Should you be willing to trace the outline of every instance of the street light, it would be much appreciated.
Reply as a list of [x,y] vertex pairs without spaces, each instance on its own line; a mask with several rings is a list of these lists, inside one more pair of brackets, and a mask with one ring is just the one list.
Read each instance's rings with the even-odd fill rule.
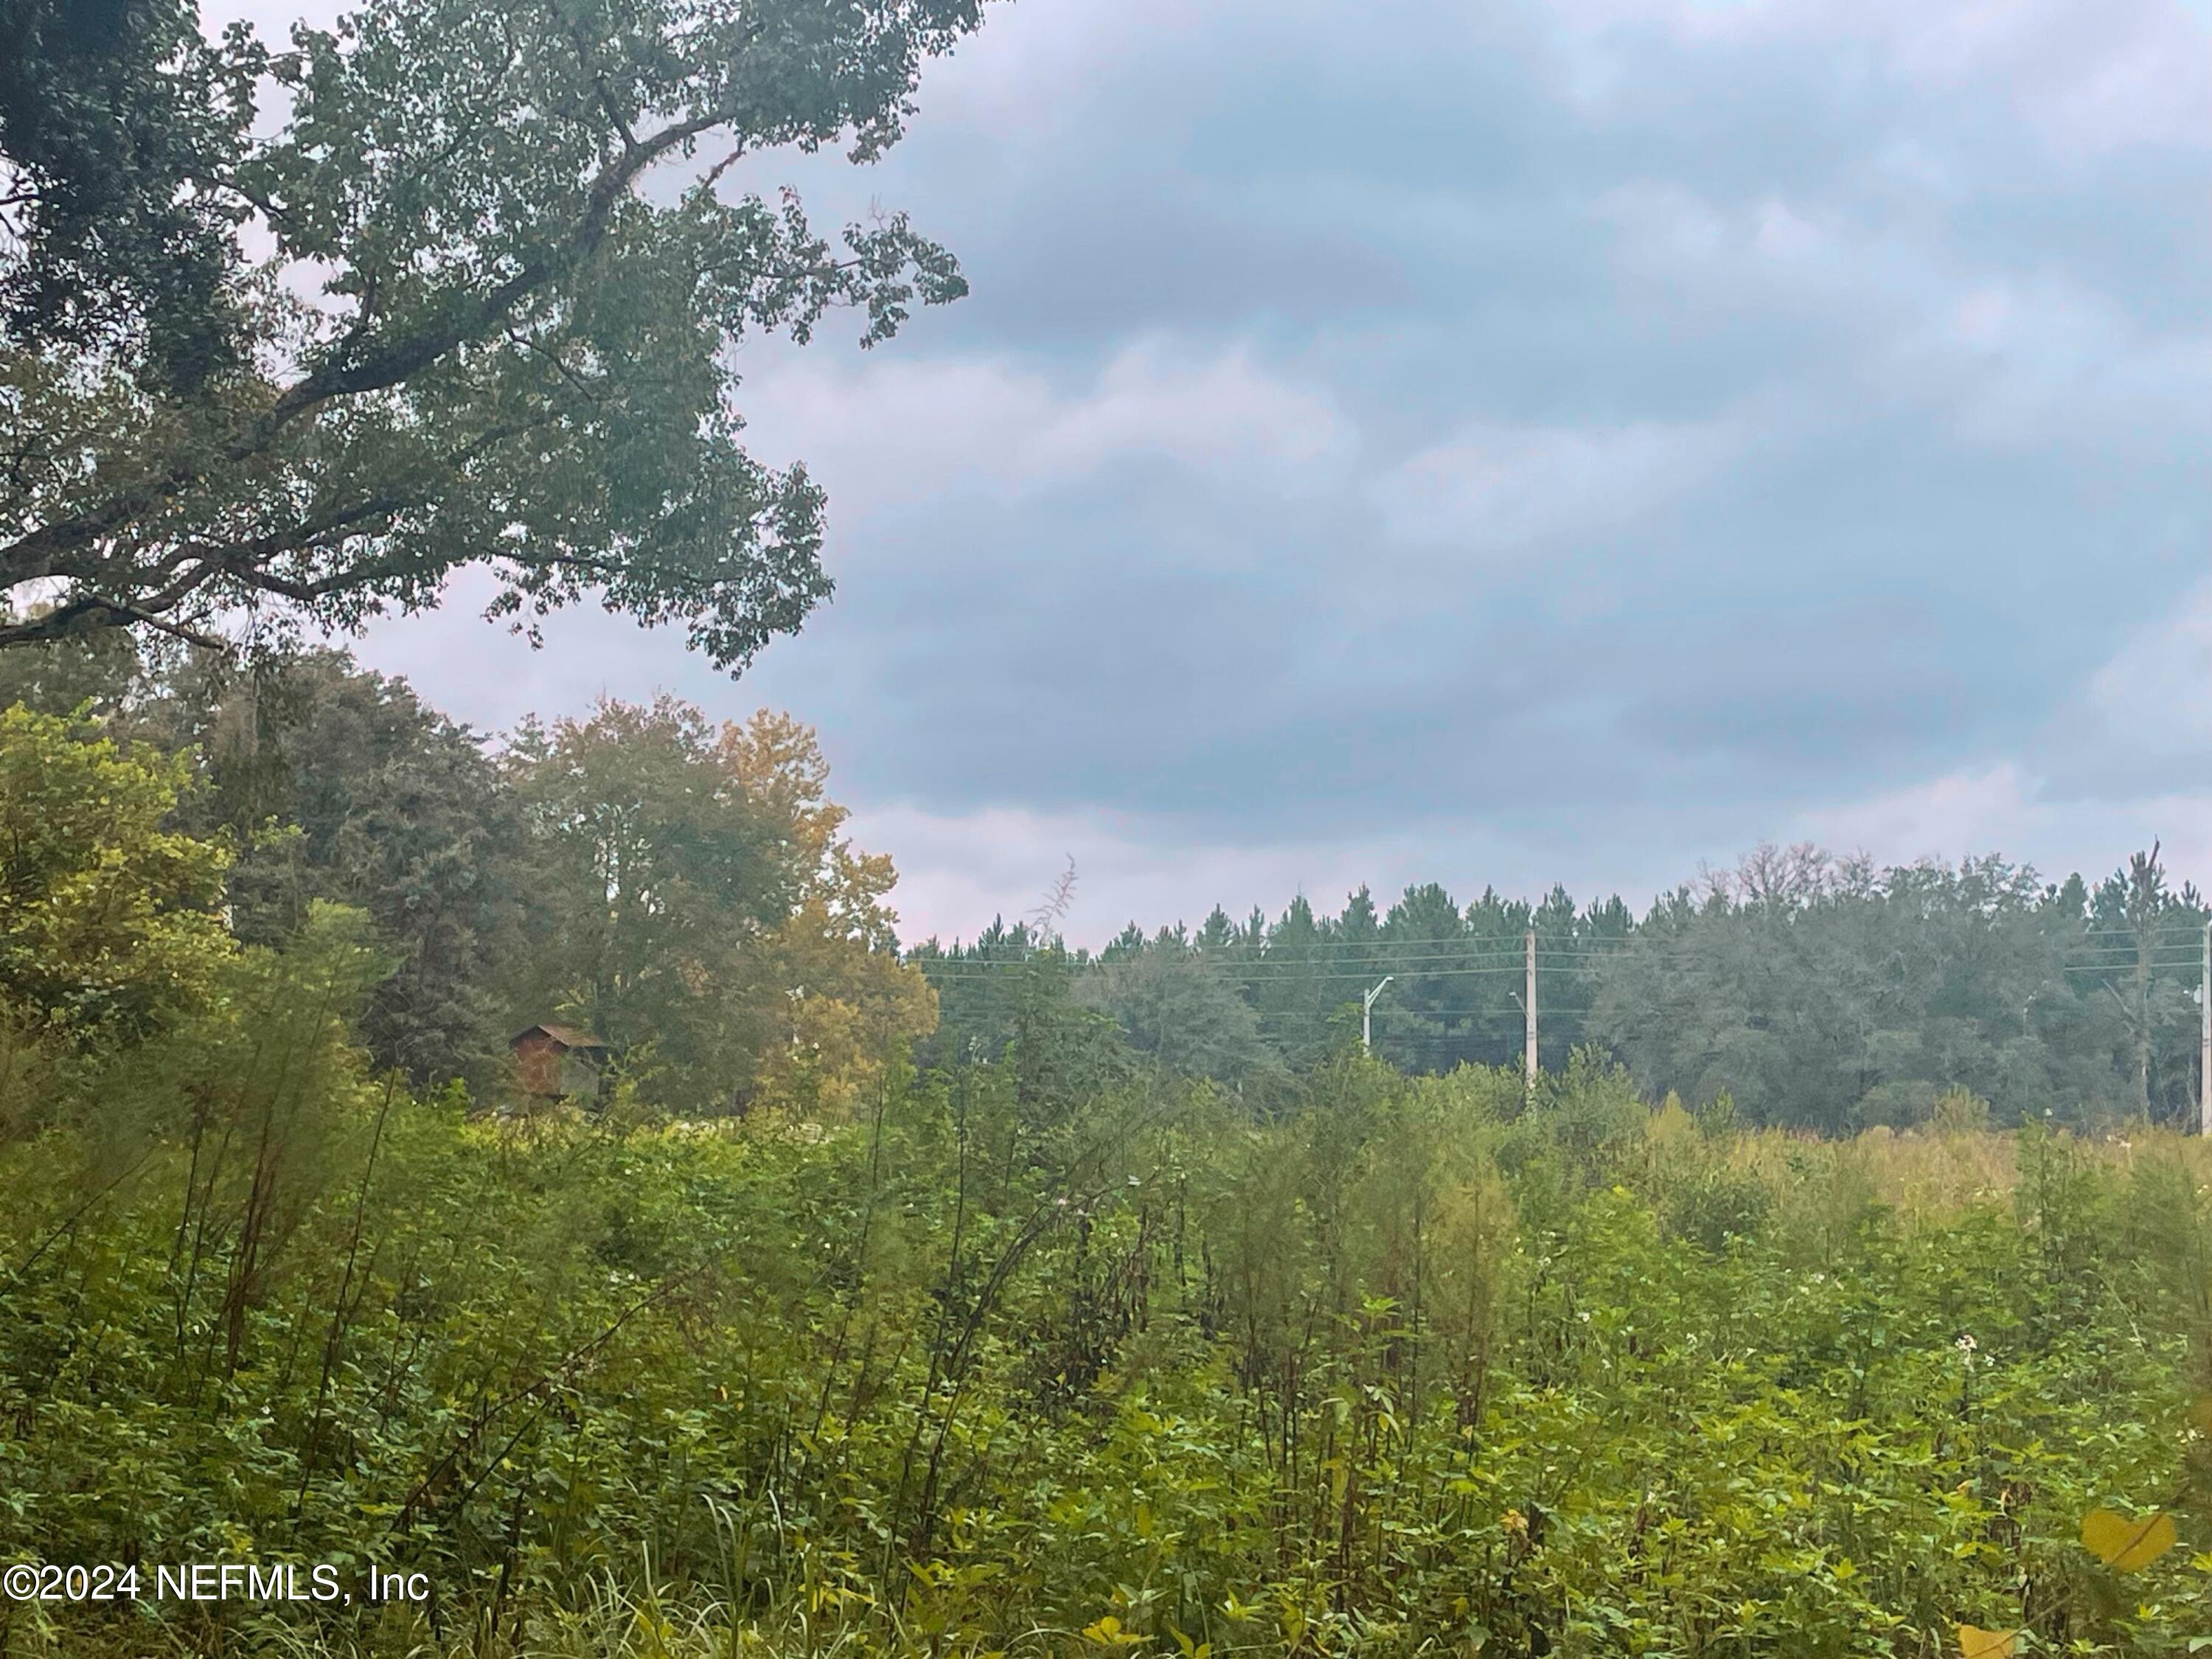
[[1364,994],[1362,1032],[1363,1051],[1371,1053],[1371,1011],[1376,1000],[1395,975],[1386,975],[1381,981]]

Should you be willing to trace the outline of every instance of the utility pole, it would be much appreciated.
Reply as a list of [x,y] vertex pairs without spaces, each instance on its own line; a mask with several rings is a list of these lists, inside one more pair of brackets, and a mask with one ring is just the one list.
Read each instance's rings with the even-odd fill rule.
[[1364,994],[1362,1033],[1363,1052],[1371,1053],[1371,1011],[1376,1000],[1395,975],[1386,975],[1381,981]]
[[2212,921],[2208,921],[2205,933],[2203,978],[2200,982],[2201,1025],[2199,1093],[2200,1133],[2212,1137]]
[[1526,933],[1525,942],[1526,960],[1524,1009],[1525,1024],[1525,1083],[1532,1097],[1538,1073],[1536,933],[1533,927]]

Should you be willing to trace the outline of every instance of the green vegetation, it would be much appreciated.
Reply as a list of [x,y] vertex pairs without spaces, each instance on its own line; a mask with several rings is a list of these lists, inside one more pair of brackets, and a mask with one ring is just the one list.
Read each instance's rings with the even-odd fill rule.
[[[1066,885],[1033,921],[901,951],[889,861],[852,846],[811,732],[783,714],[722,725],[670,698],[481,737],[299,635],[435,603],[451,574],[481,567],[496,617],[529,620],[588,597],[738,668],[825,598],[821,491],[741,446],[736,347],[854,307],[869,344],[965,287],[951,257],[893,214],[827,243],[793,199],[717,192],[755,153],[840,145],[864,162],[899,137],[921,64],[979,27],[981,0],[366,0],[337,28],[205,38],[190,0],[11,0],[0,23],[0,1559],[131,1571],[125,1600],[0,1599],[0,1659],[276,1655],[402,1659],[1559,1655],[1713,1659],[2172,1654],[2212,1648],[2212,1156],[2173,1132],[2194,1100],[2200,895],[2169,891],[2154,848],[2094,888],[1990,860],[1898,869],[1772,848],[1637,917],[1620,899],[1456,902],[1441,887],[1125,935],[1093,957],[1057,938]],[[164,1600],[163,1569],[241,1562],[333,1567],[354,1601]],[[526,1091],[510,1034],[553,1023],[605,1060],[588,1098]],[[1524,935],[1541,978],[1542,1075],[1519,1073]],[[371,1599],[370,1570],[422,1576],[422,1599]],[[1355,1011],[1385,975],[1369,1054]]]
[[[238,671],[199,654],[155,665],[108,641],[18,649],[0,656],[0,714],[1,825],[21,823],[0,874],[0,1000],[46,1012],[65,994],[116,1005],[128,977],[140,1001],[202,977],[187,958],[241,945],[283,949],[319,904],[353,908],[371,924],[390,970],[366,992],[356,1029],[372,1062],[427,1092],[458,1078],[488,1101],[507,1085],[507,1037],[524,1025],[555,1018],[601,1033],[614,1044],[619,1084],[645,1108],[695,1115],[738,1109],[763,1089],[799,1090],[823,1110],[841,1110],[934,1018],[927,983],[893,952],[890,862],[850,845],[812,732],[781,714],[718,726],[672,699],[644,708],[608,703],[586,720],[529,726],[496,753],[392,682],[326,652]],[[97,879],[96,905],[73,887]]]
[[257,607],[266,625],[350,629],[380,610],[434,605],[449,573],[476,565],[496,581],[492,614],[526,618],[587,599],[650,624],[674,623],[718,665],[736,668],[825,599],[822,493],[802,468],[769,469],[741,446],[734,347],[779,330],[804,343],[833,307],[864,313],[863,344],[891,337],[915,306],[956,300],[966,289],[954,259],[895,214],[818,235],[793,195],[725,197],[715,187],[741,155],[838,146],[866,162],[901,137],[921,67],[980,25],[981,0],[646,0],[513,6],[462,0],[364,0],[332,28],[300,23],[277,45],[237,22],[210,41],[192,0],[12,0],[0,23],[0,591],[40,585],[51,604],[0,621],[0,644],[116,629],[208,641],[240,607]]
[[[1478,1069],[1417,1081],[1352,1058],[1321,1068],[1287,1120],[1258,1127],[1206,1085],[1132,1088],[1063,1114],[1024,1107],[1011,1066],[884,1082],[858,1118],[821,1133],[757,1116],[731,1131],[466,1121],[455,1097],[417,1099],[358,1070],[337,1018],[364,979],[357,941],[330,919],[240,979],[234,1008],[155,1073],[48,1091],[49,1121],[0,1150],[8,1285],[0,1330],[0,1556],[94,1561],[257,1556],[423,1569],[435,1603],[374,1610],[11,1608],[4,1651],[634,1654],[1210,1651],[1936,1655],[1960,1624],[2030,1631],[2053,1652],[2174,1652],[2212,1618],[2203,1448],[2185,1415],[2204,1361],[2208,1212],[2200,1148],[2160,1136],[2127,1146],[1971,1130],[1814,1144],[1644,1107],[1616,1072],[1578,1062],[1523,1110],[1517,1079]],[[2185,1545],[2125,1578],[2078,1541],[2084,1515],[2178,1508]]]
[[[1344,1042],[1303,1066],[1264,1052],[1217,1067],[1250,1006],[1192,961],[1149,951],[1091,963],[1050,947],[995,968],[952,1053],[880,907],[889,866],[849,848],[808,734],[777,716],[717,729],[672,703],[532,731],[493,756],[383,682],[323,657],[264,685],[137,674],[106,683],[104,715],[13,708],[0,720],[9,949],[0,972],[0,1559],[138,1565],[246,1559],[422,1572],[424,1603],[12,1603],[0,1608],[0,1653],[654,1656],[807,1653],[1796,1655],[2180,1651],[2212,1623],[2212,1165],[2200,1144],[2142,1124],[2088,1139],[1951,1086],[1914,1128],[1827,1138],[1754,1124],[1723,1093],[1691,1111],[1586,1049],[1525,1088],[1508,1067],[1412,1075]],[[371,1046],[427,952],[491,1008],[564,992],[624,1037],[599,1109],[578,1114]],[[514,866],[463,919],[518,943],[458,950],[455,917],[379,906],[393,872],[431,871],[489,820],[514,824]],[[18,691],[85,690],[86,673],[43,660]],[[1123,1021],[1096,1005],[1102,982],[1156,1022]],[[1212,1034],[1179,1054],[1142,1040],[1167,1029]],[[1202,996],[1211,1024],[1169,1018]]]
[[[1729,1097],[1748,1121],[1838,1133],[1926,1123],[1946,1091],[1961,1086],[1993,1102],[2001,1121],[2045,1119],[2087,1128],[2127,1118],[2179,1125],[2196,1116],[2201,941],[2212,910],[2192,888],[2169,889],[2155,848],[2093,888],[2078,875],[2055,884],[1998,857],[1886,869],[1802,848],[1757,849],[1735,869],[1662,896],[1640,921],[1618,896],[1581,907],[1561,888],[1534,906],[1487,892],[1463,908],[1437,884],[1413,885],[1384,914],[1363,887],[1331,918],[1300,896],[1271,925],[1259,911],[1237,925],[1218,907],[1199,929],[1130,927],[1095,957],[1077,951],[1063,964],[1073,999],[1109,1014],[1146,1059],[1263,1097],[1287,1072],[1309,1067],[1357,1032],[1361,994],[1390,975],[1371,1012],[1375,1052],[1411,1073],[1518,1063],[1523,1052],[1524,940],[1536,935],[1541,1062],[1554,1070],[1586,1043],[1617,1054],[1650,1097]],[[1053,942],[1025,922],[995,925],[969,945],[926,944],[913,954],[939,992],[944,1021],[933,1054],[998,1050],[1014,1033],[1020,1002],[1005,976]]]

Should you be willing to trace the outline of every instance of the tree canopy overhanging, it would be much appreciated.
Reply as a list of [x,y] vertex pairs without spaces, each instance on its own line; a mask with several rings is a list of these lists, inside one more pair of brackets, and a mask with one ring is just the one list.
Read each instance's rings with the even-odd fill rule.
[[[979,26],[982,0],[369,0],[328,30],[295,25],[282,50],[236,25],[214,42],[178,0],[24,0],[0,31],[0,647],[119,627],[200,640],[241,611],[333,631],[434,601],[453,571],[483,565],[498,583],[489,612],[521,624],[587,598],[649,625],[677,624],[719,667],[736,671],[831,592],[820,562],[825,498],[802,466],[767,467],[742,447],[733,348],[747,336],[780,329],[803,343],[833,307],[862,313],[864,346],[890,337],[911,310],[966,291],[955,259],[896,214],[847,228],[835,247],[792,194],[723,196],[728,169],[762,151],[841,146],[865,163],[901,137],[922,64]],[[272,134],[255,136],[256,96],[286,107]]]

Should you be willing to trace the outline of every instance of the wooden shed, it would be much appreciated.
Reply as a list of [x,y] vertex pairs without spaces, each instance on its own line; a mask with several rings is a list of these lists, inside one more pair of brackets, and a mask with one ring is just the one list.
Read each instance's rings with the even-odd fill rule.
[[595,1100],[599,1093],[600,1068],[607,1046],[587,1034],[563,1025],[540,1023],[517,1034],[509,1041],[519,1085],[525,1094],[544,1100],[579,1099]]

